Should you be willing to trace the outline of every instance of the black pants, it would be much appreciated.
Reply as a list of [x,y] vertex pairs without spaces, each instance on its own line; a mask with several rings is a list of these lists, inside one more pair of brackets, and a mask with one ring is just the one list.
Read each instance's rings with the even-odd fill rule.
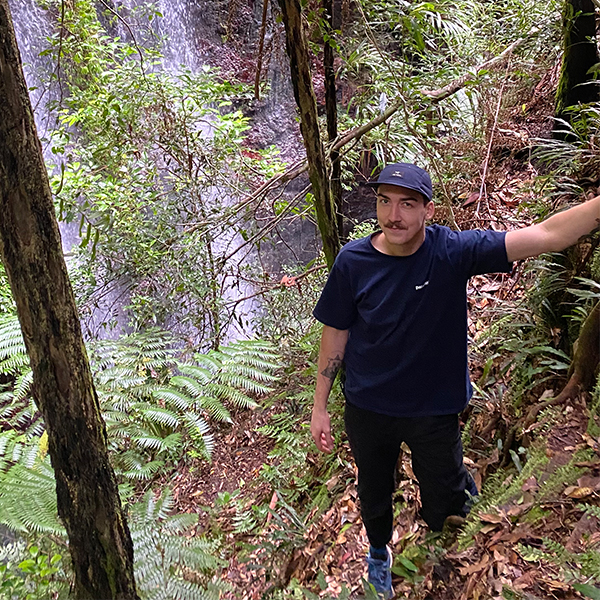
[[452,515],[465,516],[468,509],[465,505],[467,498],[465,488],[473,495],[477,493],[474,482],[464,467],[458,415],[406,418],[392,417],[357,408],[346,401],[345,418],[346,429],[353,455],[358,468],[358,493],[360,500],[362,517],[371,545],[377,548],[384,547],[391,539],[393,527],[393,513],[392,498],[395,488],[395,474],[401,443],[405,442],[411,450],[413,471],[419,482],[422,506],[422,516],[432,531],[440,531],[447,516]]

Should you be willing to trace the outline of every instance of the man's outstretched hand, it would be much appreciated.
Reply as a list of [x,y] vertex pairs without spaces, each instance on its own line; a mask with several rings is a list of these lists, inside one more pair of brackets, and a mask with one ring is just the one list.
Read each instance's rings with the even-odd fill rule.
[[331,431],[330,418],[327,411],[317,410],[313,409],[311,421],[311,433],[314,441],[318,449],[322,452],[328,453],[332,452],[334,446]]

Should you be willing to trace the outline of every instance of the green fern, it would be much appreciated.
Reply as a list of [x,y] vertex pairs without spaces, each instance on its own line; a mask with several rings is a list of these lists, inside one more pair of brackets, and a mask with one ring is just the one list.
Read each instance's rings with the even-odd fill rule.
[[532,451],[521,472],[510,477],[506,471],[498,471],[488,478],[484,486],[479,500],[468,515],[466,524],[458,539],[460,549],[464,549],[471,543],[473,538],[483,525],[479,517],[480,514],[490,511],[493,507],[502,506],[521,494],[521,489],[525,481],[538,472],[547,464],[549,459],[545,454],[545,449],[541,446]]
[[11,433],[0,434],[0,458],[3,468],[0,474],[0,522],[14,531],[26,534],[48,533],[62,537],[67,534],[58,518],[57,512],[54,474],[48,457],[41,458],[39,445],[30,442],[24,443]]
[[15,316],[0,315],[0,372],[13,375],[25,371],[29,366],[29,360],[23,340],[20,325],[18,320]]
[[584,512],[599,519],[600,519],[600,506],[590,505],[584,505]]
[[144,600],[194,600],[201,598],[208,600],[218,600],[221,593],[227,589],[225,584],[216,582],[213,574],[227,563],[217,557],[218,543],[202,537],[194,537],[190,535],[198,520],[198,514],[171,514],[173,509],[173,499],[168,490],[161,497],[155,498],[153,492],[148,492],[142,501],[132,508],[129,522],[134,548],[135,561],[134,565],[136,580],[139,592]]
[[587,583],[600,582],[600,553],[595,549],[589,549],[580,553],[570,552],[561,542],[543,537],[541,548],[518,543],[515,549],[526,562],[541,562],[560,568],[562,579],[570,583],[581,582]]
[[[280,367],[279,358],[271,344],[257,340],[235,342],[217,351],[195,355],[190,363],[178,361],[174,338],[169,333],[158,330],[150,330],[116,340],[93,342],[88,347],[98,396],[105,421],[116,473],[130,480],[146,480],[153,477],[168,464],[172,464],[189,450],[210,459],[214,446],[210,423],[233,422],[229,406],[244,409],[257,407],[255,398],[271,391],[269,385],[277,379],[273,372]],[[13,317],[4,319],[0,326],[0,359],[8,370],[2,371],[15,377],[11,390],[0,393],[0,417],[8,427],[16,427],[30,435],[42,435],[43,423],[30,395],[32,375],[27,364],[18,321]],[[22,369],[18,374],[13,367],[20,365]]]

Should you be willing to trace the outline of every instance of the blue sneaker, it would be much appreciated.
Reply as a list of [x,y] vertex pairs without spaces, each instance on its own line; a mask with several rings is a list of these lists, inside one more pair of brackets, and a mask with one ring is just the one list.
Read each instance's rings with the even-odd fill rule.
[[393,595],[391,571],[392,561],[392,556],[389,548],[386,548],[387,552],[387,559],[371,558],[371,550],[367,556],[368,572],[368,581],[382,598],[387,599],[391,598]]

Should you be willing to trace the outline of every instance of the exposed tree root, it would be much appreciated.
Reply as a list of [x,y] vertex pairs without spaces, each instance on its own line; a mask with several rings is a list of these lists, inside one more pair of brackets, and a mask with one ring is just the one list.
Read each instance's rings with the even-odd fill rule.
[[523,432],[534,424],[539,413],[550,406],[562,404],[569,400],[574,400],[582,392],[590,389],[593,384],[600,361],[600,300],[594,307],[586,319],[582,327],[578,338],[575,344],[575,353],[568,374],[568,381],[564,388],[557,396],[538,403],[531,407],[526,416],[518,421],[511,429],[505,439],[502,463],[503,467],[510,462],[510,450],[513,446],[519,431]]

